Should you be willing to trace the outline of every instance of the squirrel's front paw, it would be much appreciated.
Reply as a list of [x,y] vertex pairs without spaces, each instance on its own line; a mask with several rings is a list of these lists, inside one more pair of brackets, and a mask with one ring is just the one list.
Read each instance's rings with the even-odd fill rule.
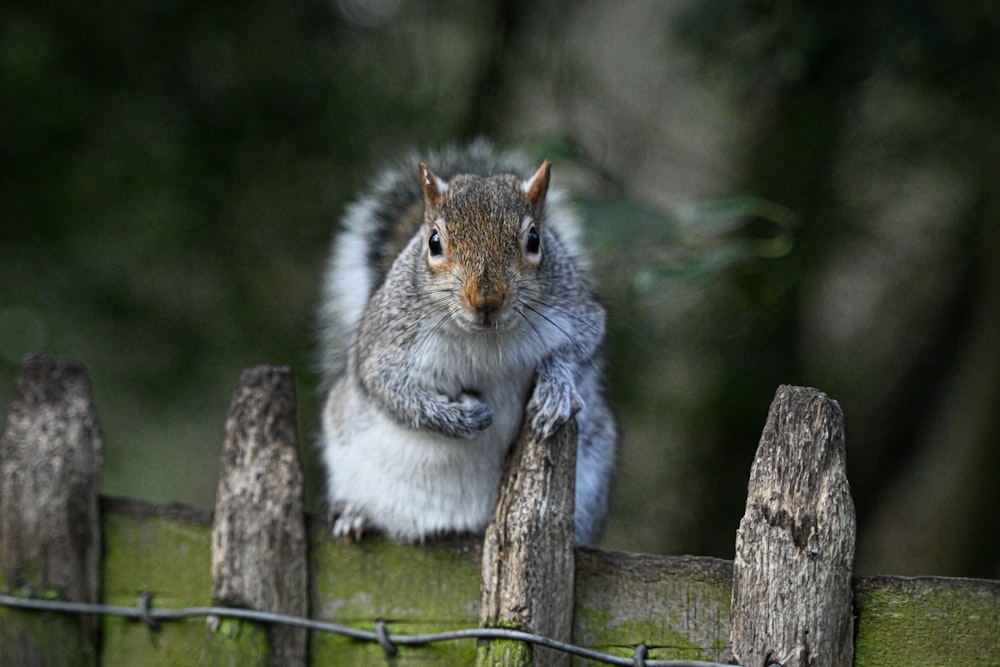
[[463,393],[456,398],[441,396],[442,405],[436,430],[447,436],[461,438],[470,438],[492,425],[493,413],[490,407],[475,396],[468,393]]
[[561,381],[552,378],[547,381],[539,380],[536,384],[532,397],[527,407],[527,412],[530,425],[534,434],[541,439],[546,439],[550,437],[564,424],[574,417],[584,405],[582,399],[571,382]]

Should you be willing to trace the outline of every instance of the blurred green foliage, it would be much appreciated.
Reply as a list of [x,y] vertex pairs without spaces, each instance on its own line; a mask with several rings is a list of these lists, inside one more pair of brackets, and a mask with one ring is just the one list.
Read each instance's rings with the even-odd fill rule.
[[[850,473],[864,533],[860,545],[921,573],[988,575],[997,571],[996,420],[989,408],[997,394],[991,321],[1000,255],[997,190],[1000,14],[991,3],[912,0],[889,3],[696,0],[683,6],[519,1],[311,0],[293,3],[163,0],[87,5],[16,0],[0,5],[0,407],[5,410],[18,363],[26,352],[43,349],[87,364],[106,437],[103,491],[158,500],[211,504],[225,409],[242,369],[262,362],[291,365],[299,386],[302,450],[316,495],[313,317],[324,256],[339,212],[382,162],[406,150],[488,135],[554,160],[561,175],[576,173],[574,200],[586,218],[602,295],[609,306],[608,385],[623,421],[622,462],[609,540],[617,548],[685,551],[729,557],[753,451],[774,389],[781,383],[814,384],[842,402],[847,417]],[[699,190],[669,209],[642,177],[660,161],[682,176],[693,161],[647,120],[668,112],[667,96],[695,94],[675,81],[633,99],[601,80],[597,70],[648,36],[676,45],[731,107],[725,117],[735,129],[725,192]],[[678,55],[666,49],[637,55],[610,76],[617,85]],[[937,187],[940,221],[931,213],[904,208]],[[643,35],[619,27],[618,18],[641,14]],[[958,456],[945,484],[934,479],[950,452]]]
[[[341,205],[369,177],[372,163],[415,143],[432,145],[450,140],[467,113],[466,101],[452,92],[468,84],[489,43],[474,37],[490,16],[463,3],[412,7],[394,30],[370,30],[346,22],[331,4],[151,2],[103,3],[85,8],[71,3],[6,3],[0,11],[0,334],[2,399],[8,397],[16,362],[26,350],[45,348],[83,361],[90,367],[107,436],[105,488],[113,493],[211,503],[218,434],[229,393],[243,367],[263,362],[291,364],[298,374],[306,407],[311,401],[312,316],[322,257]],[[312,424],[304,423],[304,439],[311,438]]]

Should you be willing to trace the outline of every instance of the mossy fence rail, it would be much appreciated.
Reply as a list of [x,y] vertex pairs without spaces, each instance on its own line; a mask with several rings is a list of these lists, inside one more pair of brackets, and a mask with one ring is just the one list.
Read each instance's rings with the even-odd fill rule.
[[[833,666],[1000,665],[1000,581],[939,578],[851,577],[855,534],[854,511],[844,470],[844,423],[838,404],[814,389],[781,386],[771,406],[750,475],[746,513],[736,536],[736,562],[700,557],[669,557],[572,548],[573,425],[544,443],[523,436],[512,453],[493,521],[484,540],[468,539],[404,547],[373,536],[356,543],[334,542],[323,522],[303,515],[293,382],[288,369],[264,366],[245,371],[227,414],[216,507],[209,510],[98,497],[102,438],[85,370],[76,363],[34,355],[20,369],[0,447],[0,662],[4,665],[163,665],[568,664],[600,664],[600,659],[497,636],[426,642],[428,635],[467,628],[514,628],[613,657],[622,665],[737,663],[749,667]],[[70,601],[69,611],[26,609]],[[329,631],[320,621],[347,626],[350,636]]]

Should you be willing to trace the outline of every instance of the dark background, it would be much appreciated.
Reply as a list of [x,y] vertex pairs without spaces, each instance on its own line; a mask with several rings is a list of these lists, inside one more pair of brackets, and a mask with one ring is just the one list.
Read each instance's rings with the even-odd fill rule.
[[312,324],[323,258],[340,211],[380,164],[408,150],[484,135],[554,160],[554,181],[572,190],[588,225],[601,293],[611,312],[607,382],[622,423],[621,463],[605,547],[627,550],[731,557],[750,465],[770,401],[779,383],[814,385],[838,400],[846,413],[849,473],[860,519],[857,572],[1000,577],[1000,289],[1000,88],[1000,17],[994,3],[699,0],[678,2],[329,0],[322,2],[143,0],[127,3],[13,2],[0,6],[0,408],[6,410],[18,363],[28,351],[43,350],[85,362],[90,372],[106,437],[103,490],[110,494],[211,505],[226,406],[243,368],[262,363],[289,364],[297,374],[303,455],[311,478],[309,505],[319,509]]

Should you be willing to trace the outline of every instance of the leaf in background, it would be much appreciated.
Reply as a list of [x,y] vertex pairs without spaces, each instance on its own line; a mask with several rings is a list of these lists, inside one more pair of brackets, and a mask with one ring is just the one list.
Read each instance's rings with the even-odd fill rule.
[[[710,278],[742,263],[762,259],[775,259],[787,255],[793,247],[793,229],[796,218],[789,208],[759,197],[733,196],[688,202],[669,213],[644,206],[624,196],[604,199],[577,197],[576,202],[583,213],[592,246],[599,252],[620,255],[616,265],[631,267],[633,288],[639,293],[656,292],[665,280],[677,279],[694,280]],[[627,255],[627,261],[622,261],[621,254]]]
[[764,258],[776,258],[786,255],[793,247],[792,232],[796,219],[794,212],[787,207],[761,197],[749,196],[732,196],[690,202],[677,209],[677,220],[692,237],[711,237],[720,238],[731,235],[737,235],[748,242],[753,256]]
[[[650,244],[659,245],[679,242],[679,235],[676,220],[671,216],[658,210],[640,204],[626,197],[616,197],[604,199],[577,196],[574,200],[582,212],[589,237],[595,246],[617,247],[640,253],[650,248]],[[637,239],[641,243],[633,243]]]

